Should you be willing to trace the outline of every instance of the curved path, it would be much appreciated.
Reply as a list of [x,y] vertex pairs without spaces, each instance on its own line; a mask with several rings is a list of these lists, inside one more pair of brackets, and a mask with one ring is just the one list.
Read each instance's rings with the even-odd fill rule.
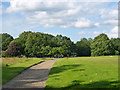
[[24,71],[19,75],[14,78],[2,87],[4,88],[2,89],[7,88],[45,88],[46,84],[46,81],[48,77],[50,69],[52,68],[52,66],[56,60],[59,60],[57,59],[53,60],[49,60],[36,65],[31,67]]

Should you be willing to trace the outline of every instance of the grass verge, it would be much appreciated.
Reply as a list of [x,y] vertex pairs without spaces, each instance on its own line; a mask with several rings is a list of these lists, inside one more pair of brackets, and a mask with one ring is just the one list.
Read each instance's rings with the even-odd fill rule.
[[26,69],[33,65],[40,63],[40,62],[53,59],[54,58],[19,58],[13,57],[15,58],[2,58],[2,85],[3,85],[16,76]]
[[74,90],[76,88],[115,88],[119,87],[118,78],[118,56],[112,56],[114,57],[108,56],[102,56],[100,57],[83,57],[69,58],[65,58],[57,61],[54,65],[50,72],[47,82],[46,89],[49,88],[53,88],[72,89]]

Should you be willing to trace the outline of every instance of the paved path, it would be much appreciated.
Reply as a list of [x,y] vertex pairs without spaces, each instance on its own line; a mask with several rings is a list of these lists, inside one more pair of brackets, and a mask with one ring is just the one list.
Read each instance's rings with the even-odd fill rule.
[[54,59],[56,60],[49,60],[36,65],[31,67],[24,71],[19,75],[17,76],[13,79],[3,86],[3,88],[45,88],[46,84],[46,81],[48,77],[49,73],[50,70],[55,61],[59,59]]

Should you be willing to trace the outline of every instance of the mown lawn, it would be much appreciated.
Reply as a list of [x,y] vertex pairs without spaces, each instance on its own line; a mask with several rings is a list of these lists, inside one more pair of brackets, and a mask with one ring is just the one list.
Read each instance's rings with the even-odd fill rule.
[[57,61],[54,65],[50,72],[47,82],[46,89],[49,88],[59,88],[72,89],[74,90],[76,88],[115,88],[119,87],[118,82],[118,56],[102,56],[98,57],[83,57],[69,58],[65,58]]
[[50,60],[54,58],[19,58],[13,57],[15,58],[2,58],[2,83],[3,85],[14,77],[19,74],[27,68],[33,65],[41,62],[46,60]]

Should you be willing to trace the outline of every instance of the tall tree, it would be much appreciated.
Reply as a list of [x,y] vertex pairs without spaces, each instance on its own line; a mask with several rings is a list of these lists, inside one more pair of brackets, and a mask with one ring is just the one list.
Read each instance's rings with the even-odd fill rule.
[[29,57],[39,57],[50,56],[54,56],[54,54],[68,56],[70,56],[73,51],[74,47],[74,43],[70,40],[70,38],[60,35],[58,35],[55,37],[51,35],[41,33],[37,32],[35,33],[33,33],[29,34],[27,39],[26,40],[25,47],[24,52],[25,50],[25,55]]
[[13,39],[14,38],[10,35],[6,33],[3,33],[2,36],[2,50],[4,50],[5,51],[8,47],[10,43]]
[[91,44],[91,55],[94,56],[108,55],[114,55],[115,53],[114,47],[112,43],[109,39],[107,35],[102,33],[103,34],[98,35],[100,36],[95,37]]
[[90,56],[91,55],[91,51],[90,46],[91,41],[86,39],[87,38],[82,38],[80,42],[79,40],[76,44],[76,52],[78,56]]
[[24,55],[25,55],[25,50],[24,52],[25,47],[25,44],[28,37],[30,33],[33,33],[30,31],[25,32],[24,30],[24,32],[20,34],[18,38],[14,39],[13,42],[16,42],[18,46],[20,49],[21,54]]
[[111,38],[111,42],[113,43],[115,51],[119,53],[120,53],[120,38]]

